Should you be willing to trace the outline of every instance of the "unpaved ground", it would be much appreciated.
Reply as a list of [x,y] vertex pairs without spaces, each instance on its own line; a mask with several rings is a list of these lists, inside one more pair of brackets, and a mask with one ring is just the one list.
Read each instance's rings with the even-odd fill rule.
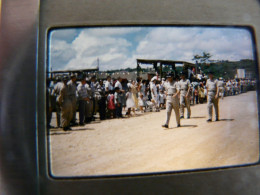
[[[102,175],[155,172],[193,169],[224,166],[246,164],[258,161],[259,155],[259,136],[257,115],[256,92],[249,92],[237,96],[227,97],[220,101],[219,105],[220,109],[220,122],[206,123],[207,113],[206,104],[192,106],[192,115],[191,119],[182,119],[181,122],[182,127],[176,128],[175,116],[173,113],[170,123],[170,129],[161,128],[166,116],[166,111],[164,110],[158,113],[148,113],[125,119],[116,119],[88,124],[83,127],[73,127],[73,131],[65,132],[61,129],[51,129],[49,138],[50,148],[51,171],[54,176],[79,176]],[[55,118],[52,123],[55,124]]]

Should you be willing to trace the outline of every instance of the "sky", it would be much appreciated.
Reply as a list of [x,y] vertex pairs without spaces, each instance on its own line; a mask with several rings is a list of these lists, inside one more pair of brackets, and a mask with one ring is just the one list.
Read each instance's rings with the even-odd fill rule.
[[203,51],[208,52],[212,55],[211,60],[224,60],[235,61],[243,59],[253,59],[253,53],[252,38],[250,32],[244,28],[204,27],[102,27],[96,28],[87,27],[85,28],[76,28],[58,29],[50,31],[49,48],[49,67],[52,71],[57,70],[72,70],[96,68],[99,60],[99,67],[101,71],[132,67],[136,67],[136,59],[151,59],[174,60],[192,62],[193,56],[197,54],[201,55]]

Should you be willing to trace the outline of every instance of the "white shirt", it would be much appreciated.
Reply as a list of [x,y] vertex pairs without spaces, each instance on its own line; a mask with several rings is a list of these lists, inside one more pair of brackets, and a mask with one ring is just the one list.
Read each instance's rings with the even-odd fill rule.
[[115,83],[115,87],[118,87],[121,91],[122,89],[122,83],[121,85],[120,81],[118,81]]
[[[155,95],[156,97],[157,95],[157,89],[156,85],[152,82],[150,86],[151,92],[151,93]],[[152,91],[153,91],[154,92],[152,92]]]
[[108,91],[113,90],[113,86],[112,85],[108,80],[105,84],[105,90],[109,89],[108,90]]

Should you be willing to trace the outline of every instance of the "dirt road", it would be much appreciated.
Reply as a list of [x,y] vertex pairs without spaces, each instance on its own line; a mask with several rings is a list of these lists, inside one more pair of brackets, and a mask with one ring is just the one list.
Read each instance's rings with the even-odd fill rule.
[[102,175],[156,172],[178,170],[183,170],[244,164],[253,163],[259,160],[259,136],[257,115],[256,92],[249,92],[235,96],[227,97],[219,101],[220,115],[220,122],[207,123],[207,104],[202,104],[196,105],[191,107],[192,114],[191,119],[182,119],[181,122],[182,127],[176,128],[175,116],[173,113],[170,123],[170,128],[166,129],[161,127],[165,120],[166,115],[166,111],[147,113],[138,116],[125,119],[114,119],[85,125],[84,127],[74,127],[72,131],[66,132],[60,129],[51,129],[49,140],[50,142],[51,169],[54,176],[79,176]]

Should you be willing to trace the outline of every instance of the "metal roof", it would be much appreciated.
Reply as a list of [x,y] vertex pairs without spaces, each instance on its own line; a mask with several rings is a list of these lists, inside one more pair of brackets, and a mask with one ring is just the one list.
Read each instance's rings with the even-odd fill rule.
[[168,60],[152,59],[137,59],[137,63],[145,64],[149,64],[160,63],[164,65],[171,65],[180,64],[178,63],[183,64],[187,64],[191,66],[195,66],[195,64],[189,62],[183,61]]

